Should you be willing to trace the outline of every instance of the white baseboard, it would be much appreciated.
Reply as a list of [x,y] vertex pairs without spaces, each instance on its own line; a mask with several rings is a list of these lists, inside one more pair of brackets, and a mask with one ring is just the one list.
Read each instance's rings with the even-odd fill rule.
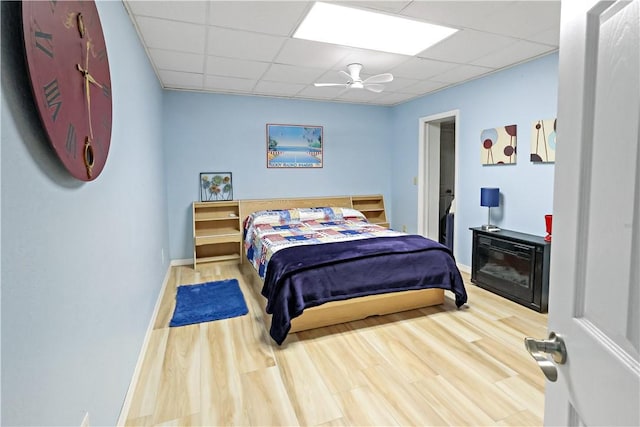
[[193,263],[193,258],[189,258],[191,259],[183,259],[171,260],[170,264],[171,266],[175,266],[192,265]]
[[[136,386],[139,379],[141,370],[145,357],[153,327],[157,318],[159,310],[169,279],[171,271],[171,265],[167,269],[167,270],[159,293],[156,302],[143,342],[129,387],[126,394],[116,426],[124,426],[126,421],[127,420]],[[173,260],[170,264],[173,265]]]
[[458,263],[457,262],[457,266],[459,270],[468,274],[471,274],[471,267],[469,266]]

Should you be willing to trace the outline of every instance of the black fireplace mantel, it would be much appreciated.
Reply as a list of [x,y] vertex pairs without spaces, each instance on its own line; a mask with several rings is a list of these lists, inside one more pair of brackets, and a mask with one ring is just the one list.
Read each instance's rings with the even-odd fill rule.
[[472,267],[471,282],[481,287],[539,312],[547,312],[548,303],[550,250],[551,244],[542,237],[509,230],[491,231],[486,231],[478,227],[470,228],[473,232]]

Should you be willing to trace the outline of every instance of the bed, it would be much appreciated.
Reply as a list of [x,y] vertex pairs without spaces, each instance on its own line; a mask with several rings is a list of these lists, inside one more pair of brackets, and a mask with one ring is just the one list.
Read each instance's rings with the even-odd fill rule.
[[244,249],[243,266],[250,271],[255,288],[264,297],[270,335],[277,344],[282,344],[288,333],[360,319],[373,315],[381,315],[444,303],[444,290],[453,291],[458,308],[466,302],[467,297],[463,282],[452,255],[447,247],[424,237],[393,231],[369,222],[363,214],[352,207],[351,197],[342,197],[240,201],[240,214],[244,226],[243,239]]

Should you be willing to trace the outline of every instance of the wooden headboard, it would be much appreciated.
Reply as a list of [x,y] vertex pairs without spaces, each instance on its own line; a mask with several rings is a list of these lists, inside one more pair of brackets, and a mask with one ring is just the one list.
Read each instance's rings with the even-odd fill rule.
[[267,199],[239,200],[239,212],[242,225],[248,216],[253,212],[263,210],[272,210],[298,208],[327,207],[353,207],[351,196],[330,196],[328,197],[287,198],[275,199]]

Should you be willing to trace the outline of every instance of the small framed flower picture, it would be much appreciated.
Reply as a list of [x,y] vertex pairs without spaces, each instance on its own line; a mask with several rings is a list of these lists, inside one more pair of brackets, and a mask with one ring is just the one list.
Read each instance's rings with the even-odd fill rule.
[[232,173],[230,172],[207,172],[205,173],[200,173],[200,201],[204,202],[215,201],[226,201],[233,200]]

